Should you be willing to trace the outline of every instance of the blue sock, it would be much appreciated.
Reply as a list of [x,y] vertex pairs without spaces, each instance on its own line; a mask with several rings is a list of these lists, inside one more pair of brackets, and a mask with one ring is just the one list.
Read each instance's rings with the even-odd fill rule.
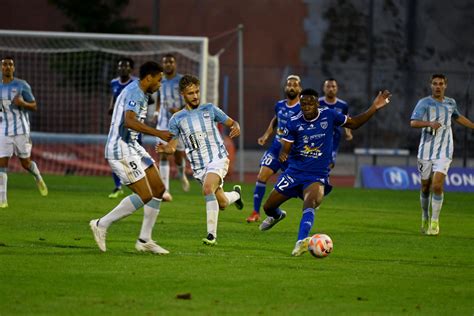
[[116,188],[121,188],[121,182],[119,177],[114,173],[112,173],[112,175],[115,185]]
[[314,222],[315,212],[316,211],[312,208],[308,208],[304,210],[303,211],[302,218],[301,218],[299,230],[298,235],[298,240],[301,240],[307,237],[308,237]]
[[254,192],[254,212],[255,210],[258,214],[260,211],[260,209],[263,198],[265,194],[266,187],[266,183],[265,183],[258,181],[257,180]]

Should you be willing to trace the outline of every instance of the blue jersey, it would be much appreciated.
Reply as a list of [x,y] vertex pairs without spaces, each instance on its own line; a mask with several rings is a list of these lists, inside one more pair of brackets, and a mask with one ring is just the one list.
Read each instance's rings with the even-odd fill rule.
[[430,96],[419,100],[415,108],[411,117],[411,120],[429,121],[436,121],[442,125],[433,135],[428,128],[423,128],[417,158],[425,160],[441,159],[445,158],[452,159],[453,153],[453,138],[451,126],[451,118],[457,118],[460,114],[457,108],[456,102],[454,99],[445,97],[441,103]]
[[[319,101],[321,107],[327,107],[345,115],[348,115],[348,107],[347,102],[344,101],[338,98],[336,98],[336,102],[334,103],[328,103],[325,99],[325,97],[320,97],[318,101]],[[342,127],[335,127],[333,135],[333,151],[337,151],[340,141],[342,133]]]
[[216,126],[216,122],[224,123],[229,117],[220,109],[212,104],[204,104],[194,109],[189,109],[185,108],[180,111],[175,113],[171,118],[169,124],[169,130],[174,136],[174,138],[180,137],[185,147],[185,151],[192,168],[195,173],[203,169],[212,161],[229,156],[222,138]]
[[122,159],[127,156],[136,154],[136,148],[138,148],[138,144],[137,140],[139,132],[126,128],[124,124],[125,114],[126,111],[134,111],[138,120],[144,122],[146,116],[148,101],[148,95],[144,93],[139,86],[139,81],[133,81],[120,94],[115,103],[112,119],[105,150],[105,158],[117,160]]
[[347,121],[347,116],[329,108],[328,107],[319,108],[319,113],[317,117],[310,121],[306,120],[302,112],[291,118],[287,125],[287,134],[281,139],[293,143],[292,148],[288,158],[288,167],[287,171],[291,172],[293,171],[322,176],[327,176],[329,165],[332,159],[332,154],[333,131],[335,127],[342,126]]
[[281,147],[280,139],[286,132],[286,125],[290,118],[302,110],[299,102],[292,106],[287,105],[287,100],[281,100],[276,103],[274,108],[275,116],[277,120],[276,133],[273,139],[271,146],[268,150],[278,157]]
[[114,104],[120,94],[124,88],[134,81],[138,80],[138,78],[134,76],[131,76],[129,80],[123,83],[120,81],[120,77],[115,78],[111,80],[110,85],[112,92],[113,100]]
[[0,134],[6,136],[15,136],[30,133],[30,124],[27,111],[22,107],[18,107],[12,103],[12,101],[16,95],[21,95],[26,102],[31,102],[35,100],[31,88],[27,82],[18,78],[14,78],[10,83],[6,83],[0,82],[0,96],[1,100],[0,117]]

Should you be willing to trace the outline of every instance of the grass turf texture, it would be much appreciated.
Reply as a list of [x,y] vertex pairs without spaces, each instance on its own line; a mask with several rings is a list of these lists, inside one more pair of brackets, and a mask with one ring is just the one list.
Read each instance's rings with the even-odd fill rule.
[[[165,256],[137,253],[133,247],[141,227],[142,209],[109,228],[106,253],[100,253],[94,241],[88,225],[89,220],[104,215],[120,201],[107,199],[113,181],[107,177],[45,177],[51,195],[45,198],[40,196],[30,175],[22,174],[9,174],[9,206],[0,210],[0,315],[25,314],[95,315],[104,314],[162,314],[171,315],[222,314],[304,315],[327,314],[429,314],[472,315],[474,311],[473,194],[446,193],[440,223],[440,237],[423,236],[419,233],[420,217],[418,192],[378,191],[344,188],[337,188],[326,198],[317,214],[313,231],[330,234],[334,242],[334,252],[327,258],[318,260],[306,254],[301,257],[291,257],[301,213],[301,200],[291,200],[282,206],[288,213],[287,218],[269,231],[260,233],[256,224],[247,224],[245,220],[252,208],[253,185],[243,185],[245,205],[243,213],[232,206],[219,214],[218,246],[208,247],[201,244],[201,239],[206,236],[205,207],[198,185],[193,181],[191,193],[183,194],[177,181],[172,183],[173,203],[163,203],[153,237],[172,254]],[[178,299],[177,295],[191,293],[191,299]],[[225,187],[229,190],[233,184],[227,183]]]

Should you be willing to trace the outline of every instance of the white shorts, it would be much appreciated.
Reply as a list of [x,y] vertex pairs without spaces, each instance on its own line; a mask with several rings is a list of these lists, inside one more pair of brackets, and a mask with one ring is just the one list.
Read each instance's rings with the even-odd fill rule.
[[221,178],[221,182],[220,186],[222,187],[224,182],[224,179],[228,171],[229,165],[229,159],[226,157],[221,159],[212,161],[204,168],[197,171],[193,174],[194,178],[200,182],[201,184],[203,183],[205,178],[208,173],[212,173],[216,174]]
[[137,155],[127,156],[122,159],[117,160],[109,159],[108,158],[108,162],[112,170],[120,179],[122,184],[129,185],[134,183],[140,180],[146,176],[145,170],[155,163],[151,156],[147,152],[146,155],[139,153],[142,155]]
[[[178,151],[185,151],[185,147],[183,142],[181,138],[182,137],[178,137],[178,143],[176,149]],[[162,144],[166,145],[168,143],[157,136],[157,145]]]
[[31,156],[32,144],[31,139],[29,134],[21,134],[23,135],[9,136],[0,136],[0,157],[10,157],[14,154],[20,158],[28,158]]
[[421,176],[422,181],[423,180],[428,180],[431,176],[431,174],[435,172],[439,172],[444,174],[447,175],[452,160],[447,158],[442,159],[426,160],[418,159],[418,170]]

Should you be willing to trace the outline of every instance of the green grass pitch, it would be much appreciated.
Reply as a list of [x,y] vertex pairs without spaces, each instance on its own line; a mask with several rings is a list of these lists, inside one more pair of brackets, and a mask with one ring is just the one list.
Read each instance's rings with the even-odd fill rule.
[[[141,226],[142,209],[109,228],[106,253],[100,253],[94,241],[88,225],[89,220],[103,215],[119,202],[106,198],[113,184],[110,177],[45,176],[51,194],[44,199],[37,191],[32,177],[26,174],[9,174],[9,208],[0,209],[0,315],[28,314],[33,315],[245,315],[425,314],[473,315],[474,308],[474,194],[446,193],[440,223],[440,236],[424,236],[419,233],[420,217],[418,192],[377,191],[336,187],[317,213],[312,233],[321,232],[331,235],[335,251],[326,259],[316,259],[307,254],[294,258],[290,254],[296,240],[302,205],[300,200],[291,200],[282,206],[288,213],[287,218],[269,231],[260,233],[256,224],[246,224],[245,219],[252,209],[253,185],[243,185],[245,207],[243,213],[232,206],[219,214],[218,246],[208,247],[201,244],[201,239],[206,236],[205,208],[198,184],[193,181],[191,193],[182,193],[177,182],[171,183],[175,201],[163,204],[153,235],[159,244],[171,252],[167,257],[136,253],[134,245]],[[190,299],[179,299],[177,294],[191,294]],[[233,186],[226,183],[227,190]]]

